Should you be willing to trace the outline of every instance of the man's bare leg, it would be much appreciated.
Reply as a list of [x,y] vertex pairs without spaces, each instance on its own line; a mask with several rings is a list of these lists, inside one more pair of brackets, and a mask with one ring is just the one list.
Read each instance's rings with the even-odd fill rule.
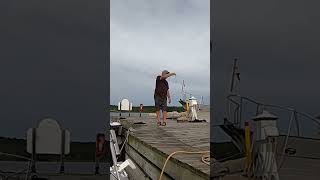
[[157,124],[161,123],[160,122],[160,110],[158,110],[156,111],[157,119]]
[[163,122],[166,126],[167,113],[167,111],[163,111]]

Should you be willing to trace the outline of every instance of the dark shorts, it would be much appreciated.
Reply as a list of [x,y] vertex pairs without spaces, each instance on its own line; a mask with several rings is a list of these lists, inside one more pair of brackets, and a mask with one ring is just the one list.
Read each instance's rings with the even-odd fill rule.
[[156,96],[154,96],[156,110],[159,111],[159,110],[166,111],[167,111],[167,98],[163,98]]

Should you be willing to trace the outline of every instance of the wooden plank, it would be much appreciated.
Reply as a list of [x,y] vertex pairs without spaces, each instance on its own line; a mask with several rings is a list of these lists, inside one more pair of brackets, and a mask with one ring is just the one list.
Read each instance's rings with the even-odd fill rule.
[[[209,174],[205,174],[208,172],[204,172],[189,165],[180,161],[173,157],[168,163],[165,172],[177,180],[182,179],[180,180],[197,179],[209,179]],[[132,137],[131,141],[129,138],[129,142],[128,144],[143,156],[153,163],[153,164],[159,168],[162,168],[167,157],[167,154],[164,153],[160,151],[156,151],[146,146],[138,141],[134,141]]]
[[[135,172],[127,171],[132,178],[135,179],[140,180],[145,179],[149,179],[149,176],[152,179],[156,180],[159,178],[161,171],[161,169],[157,167],[153,164],[149,162],[146,158],[142,156],[138,153],[132,147],[128,146],[126,146],[126,155],[130,157],[130,159],[133,159],[136,165],[140,167],[137,172]],[[162,178],[162,180],[173,180],[173,178],[168,176],[165,173]],[[144,174],[145,172],[148,176],[148,177],[146,177]],[[139,172],[140,171],[141,171],[140,168],[142,169],[143,171],[143,172]]]
[[[130,135],[128,144],[140,154],[152,162],[152,163],[159,168],[161,169],[168,155],[176,151],[182,151],[180,150],[196,152],[197,151],[209,151],[210,147],[210,123],[177,123],[176,121],[167,119],[167,127],[158,127],[156,124],[156,120],[151,118],[139,118],[133,117],[120,121],[127,130],[130,126],[134,128],[134,132]],[[169,174],[177,174],[177,166],[182,167],[192,173],[209,180],[210,167],[201,161],[201,154],[195,154],[189,155],[183,154],[177,154],[169,162],[166,171]],[[176,180],[178,176],[179,175],[173,176]],[[145,124],[134,124],[140,122]]]

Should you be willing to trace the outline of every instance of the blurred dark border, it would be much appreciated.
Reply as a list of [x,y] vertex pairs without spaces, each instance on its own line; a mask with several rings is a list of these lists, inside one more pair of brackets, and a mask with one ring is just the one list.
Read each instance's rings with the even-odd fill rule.
[[[0,137],[24,139],[27,128],[35,127],[39,121],[47,116],[56,119],[64,128],[68,128],[71,132],[71,141],[92,142],[92,152],[87,152],[91,155],[94,150],[95,135],[100,132],[107,133],[106,137],[109,137],[110,72],[110,0],[0,0],[0,97],[0,124]],[[91,170],[94,174],[94,166]]]

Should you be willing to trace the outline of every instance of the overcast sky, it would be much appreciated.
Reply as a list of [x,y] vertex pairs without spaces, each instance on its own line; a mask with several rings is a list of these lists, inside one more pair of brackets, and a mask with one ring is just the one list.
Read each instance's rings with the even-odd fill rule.
[[106,37],[109,32],[106,26],[106,9],[104,1],[81,0],[40,0],[28,1],[2,0],[0,4],[0,85],[0,136],[25,138],[27,128],[36,127],[40,120],[47,117],[54,118],[65,128],[69,129],[71,133],[71,139],[77,141],[94,141],[96,133],[104,132],[107,118],[105,110],[108,94],[106,75],[107,63],[107,48]]
[[[320,95],[320,85],[319,81],[320,73],[319,69],[320,65],[320,25],[319,21],[320,17],[320,13],[318,9],[319,5],[318,1],[306,1],[292,0],[280,1],[276,0],[262,1],[245,0],[241,1],[233,0],[226,0],[224,1],[213,1],[213,22],[214,28],[212,29],[214,45],[213,54],[213,69],[211,69],[214,74],[213,104],[215,124],[222,123],[225,107],[225,100],[230,84],[233,60],[234,57],[238,57],[241,76],[240,91],[242,95],[251,97],[266,103],[276,104],[293,107],[300,111],[314,115],[320,113],[319,105]],[[212,132],[217,132],[218,130],[212,128]],[[282,122],[288,119],[281,119]]]
[[110,40],[111,90],[111,104],[116,104],[120,101],[122,97],[127,97],[136,105],[142,103],[148,105],[153,105],[153,94],[156,76],[164,69],[177,73],[177,76],[169,79],[169,84],[173,98],[173,102],[176,106],[181,95],[181,84],[184,79],[188,90],[199,98],[204,95],[205,104],[209,104],[210,78],[210,47],[209,43],[210,35],[210,11],[209,0],[137,0],[133,1],[127,0],[111,0]]

